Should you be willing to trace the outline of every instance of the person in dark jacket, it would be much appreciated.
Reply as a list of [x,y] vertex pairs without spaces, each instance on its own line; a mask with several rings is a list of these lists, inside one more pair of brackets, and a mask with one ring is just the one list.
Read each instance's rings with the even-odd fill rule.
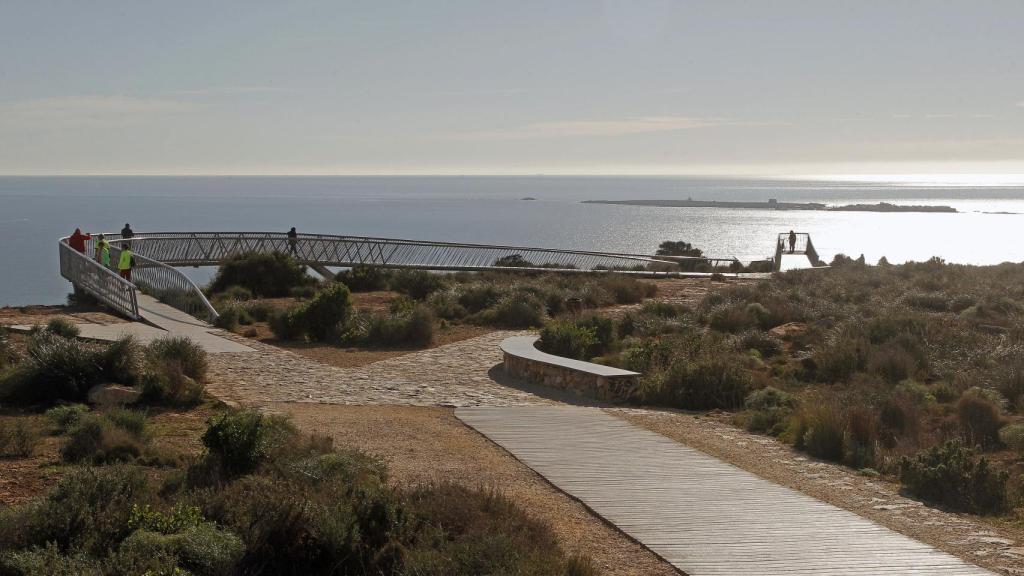
[[[121,235],[122,239],[130,239],[134,237],[134,233],[131,228],[129,223],[126,223],[124,227],[121,231]],[[131,248],[131,242],[127,242],[123,243],[123,247]]]
[[789,249],[790,253],[795,253],[795,247],[797,239],[797,236],[795,232],[791,230],[788,237]]
[[73,234],[68,238],[68,245],[79,252],[85,254],[85,241],[91,239],[91,235],[87,234],[83,234],[79,228],[76,228]]
[[290,251],[293,256],[297,256],[297,232],[295,227],[291,227],[291,228],[287,233],[288,242]]

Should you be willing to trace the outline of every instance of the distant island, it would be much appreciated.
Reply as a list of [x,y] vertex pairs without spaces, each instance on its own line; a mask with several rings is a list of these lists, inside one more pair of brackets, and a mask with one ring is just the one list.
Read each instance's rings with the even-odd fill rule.
[[898,205],[885,202],[880,202],[876,204],[858,204],[838,206],[829,206],[825,204],[812,202],[800,203],[779,202],[773,198],[765,202],[753,201],[716,201],[687,199],[685,200],[587,200],[582,203],[664,207],[680,207],[749,209],[790,210],[843,211],[870,212],[917,212],[956,213],[957,209],[947,206],[910,205]]

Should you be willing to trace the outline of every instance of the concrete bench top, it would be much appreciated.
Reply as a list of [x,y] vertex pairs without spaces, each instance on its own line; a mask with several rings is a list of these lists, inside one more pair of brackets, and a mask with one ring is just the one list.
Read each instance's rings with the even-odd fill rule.
[[640,376],[639,373],[593,363],[562,357],[546,353],[536,348],[535,343],[539,340],[539,336],[515,336],[503,340],[500,345],[500,349],[505,353],[516,357],[539,362],[575,371],[606,377]]

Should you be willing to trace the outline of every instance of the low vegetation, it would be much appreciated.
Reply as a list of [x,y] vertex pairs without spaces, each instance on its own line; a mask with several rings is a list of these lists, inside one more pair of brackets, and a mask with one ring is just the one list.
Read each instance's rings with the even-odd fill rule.
[[981,267],[950,265],[936,259],[923,263],[871,267],[842,257],[830,271],[790,271],[758,284],[727,287],[709,295],[693,310],[652,301],[615,322],[612,341],[596,345],[596,332],[581,321],[551,322],[543,330],[541,346],[554,353],[601,362],[644,373],[636,402],[698,410],[719,409],[735,411],[735,420],[752,431],[774,435],[813,456],[900,478],[908,493],[953,509],[986,514],[1004,513],[1023,499],[1024,473],[1024,328],[1024,264]]

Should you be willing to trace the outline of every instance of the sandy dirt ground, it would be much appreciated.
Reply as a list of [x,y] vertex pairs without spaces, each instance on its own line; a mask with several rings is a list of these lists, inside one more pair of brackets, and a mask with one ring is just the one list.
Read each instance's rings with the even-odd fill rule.
[[580,503],[554,488],[539,476],[506,452],[460,422],[450,408],[379,406],[347,406],[312,404],[278,403],[271,409],[292,415],[299,428],[333,437],[336,446],[358,448],[380,457],[387,462],[394,483],[403,486],[434,482],[450,481],[473,487],[494,487],[511,497],[526,510],[551,526],[564,549],[570,553],[583,553],[591,557],[605,575],[678,575],[678,571],[652,553],[593,515]]

